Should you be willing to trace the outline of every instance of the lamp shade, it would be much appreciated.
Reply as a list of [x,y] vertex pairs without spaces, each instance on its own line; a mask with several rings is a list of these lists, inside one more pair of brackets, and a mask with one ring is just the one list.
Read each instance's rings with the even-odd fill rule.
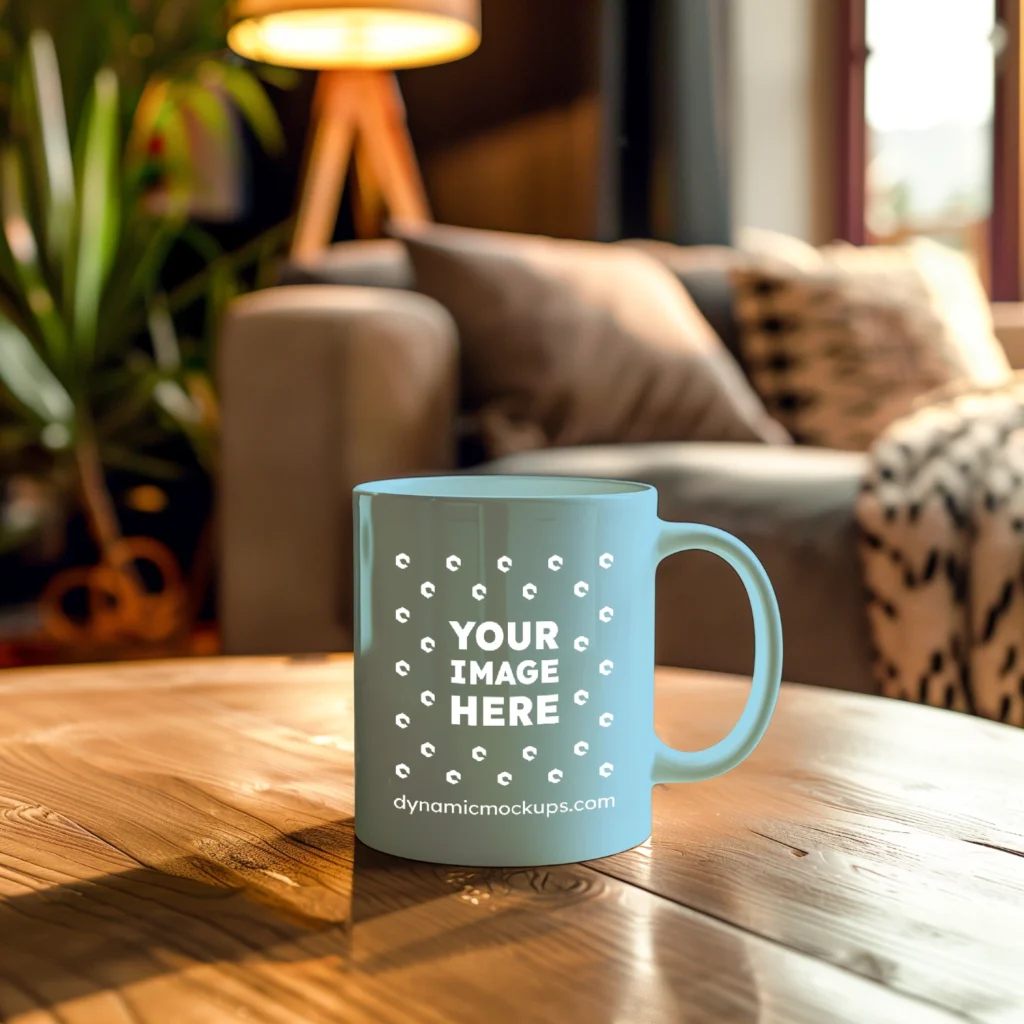
[[263,62],[305,69],[354,68],[396,69],[450,62],[474,51],[480,42],[480,0],[238,0],[232,5],[228,44],[241,56]]

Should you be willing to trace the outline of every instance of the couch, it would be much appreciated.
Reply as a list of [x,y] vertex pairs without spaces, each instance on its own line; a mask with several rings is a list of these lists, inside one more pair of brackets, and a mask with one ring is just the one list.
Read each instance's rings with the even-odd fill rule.
[[[229,311],[220,346],[220,378],[223,397],[220,606],[223,650],[230,654],[305,653],[352,648],[352,486],[369,479],[436,472],[520,473],[629,478],[657,486],[662,519],[708,523],[741,537],[762,560],[778,594],[785,632],[785,677],[791,681],[873,692],[870,637],[862,597],[853,508],[867,464],[865,454],[795,446],[685,442],[544,449],[485,462],[462,431],[457,375],[459,338],[447,310],[414,290],[410,265],[400,242],[381,240],[338,244],[313,263],[286,267],[281,286],[240,298]],[[661,664],[746,674],[752,663],[752,628],[744,592],[729,568],[711,555],[696,552],[667,559],[659,569],[656,656]],[[728,347],[739,357],[728,274],[712,267],[679,272],[684,285]],[[1005,307],[1000,317],[1014,345],[1024,339],[1024,321],[1018,307]]]

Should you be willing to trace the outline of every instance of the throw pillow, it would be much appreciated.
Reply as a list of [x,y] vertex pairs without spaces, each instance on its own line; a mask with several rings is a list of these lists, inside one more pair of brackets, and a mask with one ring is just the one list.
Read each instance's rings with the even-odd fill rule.
[[641,249],[666,266],[681,283],[700,311],[741,367],[747,373],[734,312],[732,270],[749,263],[750,257],[738,249],[727,246],[713,245],[684,246],[658,240],[640,239],[627,239],[616,243]]
[[674,276],[649,255],[627,247],[430,225],[399,231],[409,248],[418,289],[439,301],[454,316],[460,332],[464,394],[469,408],[476,411],[489,453],[494,457],[530,448],[596,443],[671,440],[789,441],[787,433],[773,421],[736,364]]
[[765,259],[734,270],[735,306],[743,355],[752,382],[768,408],[799,443],[864,451],[889,423],[908,412],[928,391],[959,381],[990,386],[1009,379],[1011,370],[993,329],[987,298],[967,258],[937,243],[921,239],[904,247],[862,248],[841,244],[820,249],[817,264],[804,259],[799,266],[780,259]]
[[821,255],[815,246],[799,238],[773,230],[753,227],[741,227],[736,231],[735,246],[737,253],[749,258],[778,260],[798,268],[813,269],[820,263]]

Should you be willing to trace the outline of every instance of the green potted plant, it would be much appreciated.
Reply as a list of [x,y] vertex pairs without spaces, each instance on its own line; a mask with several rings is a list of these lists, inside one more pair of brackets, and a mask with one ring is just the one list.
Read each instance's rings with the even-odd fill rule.
[[[183,597],[175,566],[152,543],[125,540],[107,481],[109,471],[118,468],[159,475],[173,468],[151,455],[152,442],[175,431],[189,440],[200,462],[212,470],[217,407],[206,368],[184,352],[173,323],[175,309],[206,296],[210,324],[237,288],[237,261],[220,256],[189,221],[198,187],[192,138],[195,128],[230,145],[236,115],[243,117],[268,149],[281,147],[281,130],[258,75],[221,56],[220,7],[208,0],[166,0],[162,3],[98,0],[69,15],[66,5],[35,1],[2,11],[0,50],[6,50],[0,153],[0,462],[6,476],[35,481],[53,506],[82,509],[98,553],[96,567],[68,575],[44,600],[54,635],[81,638],[59,607],[63,593],[77,585],[90,593],[89,636],[99,643],[167,637],[181,626]],[[203,246],[208,265],[201,273],[168,295],[161,274],[173,245],[184,242]],[[18,542],[37,525],[27,516],[4,521],[0,544]],[[139,560],[155,562],[165,582],[162,593],[150,594],[139,580]],[[263,239],[243,259],[266,249]]]

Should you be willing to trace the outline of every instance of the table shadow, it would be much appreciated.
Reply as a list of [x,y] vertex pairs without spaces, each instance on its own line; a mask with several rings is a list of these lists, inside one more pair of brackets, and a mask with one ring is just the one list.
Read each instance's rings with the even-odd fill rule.
[[[353,819],[347,819],[282,835],[279,842],[239,844],[218,850],[216,858],[195,855],[78,881],[47,886],[0,900],[0,1020],[179,971],[195,964],[249,964],[327,959],[342,973],[372,974],[431,961],[509,941],[510,932],[560,927],[534,912],[536,901],[558,900],[559,906],[587,896],[576,873],[563,869],[516,871],[453,868],[407,861],[372,850],[354,839]],[[475,891],[511,895],[494,914],[441,923],[425,932],[422,923],[445,915],[401,913],[441,900],[470,896]],[[420,927],[407,928],[412,916]]]

